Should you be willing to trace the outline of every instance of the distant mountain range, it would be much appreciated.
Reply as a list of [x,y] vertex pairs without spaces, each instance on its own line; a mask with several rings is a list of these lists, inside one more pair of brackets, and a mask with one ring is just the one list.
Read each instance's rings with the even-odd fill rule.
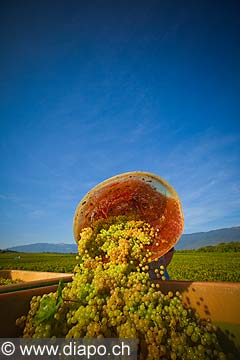
[[18,252],[33,253],[41,253],[45,252],[50,253],[77,253],[77,245],[73,243],[74,244],[69,244],[59,243],[55,244],[47,243],[37,243],[33,244],[16,246],[7,249],[9,250]]
[[[197,249],[201,247],[212,245],[216,245],[222,242],[226,243],[234,241],[240,241],[240,226],[234,227],[215,230],[210,231],[206,232],[202,232],[182,235],[182,236],[176,246],[175,245],[176,250],[180,250]],[[77,246],[75,243],[71,244],[57,243],[59,244],[41,243],[35,243],[37,244],[32,244],[12,247],[7,250],[20,252],[33,253],[40,253],[44,252],[51,253],[77,253]]]
[[212,245],[213,246],[223,242],[225,243],[234,242],[240,241],[240,226],[235,227],[226,228],[208,231],[209,232],[201,232],[189,234],[184,234],[180,239],[176,246],[175,245],[176,250],[182,250],[197,249],[201,247]]

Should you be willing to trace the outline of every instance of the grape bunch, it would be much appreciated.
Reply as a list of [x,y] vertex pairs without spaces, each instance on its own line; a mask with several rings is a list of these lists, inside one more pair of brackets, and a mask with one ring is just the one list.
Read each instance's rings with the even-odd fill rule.
[[0,286],[7,285],[17,284],[22,282],[22,280],[18,279],[11,279],[0,277]]
[[[156,360],[178,359],[187,360],[227,359],[221,348],[216,333],[216,328],[208,321],[202,320],[194,310],[184,308],[180,292],[174,293],[170,291],[166,294],[161,292],[161,283],[152,283],[148,272],[152,262],[150,251],[143,251],[154,239],[156,235],[154,229],[142,221],[130,220],[120,217],[104,223],[98,222],[91,228],[84,228],[79,235],[77,263],[74,272],[73,281],[56,292],[32,298],[28,314],[18,319],[17,324],[23,327],[23,337],[32,338],[139,338],[139,359]],[[164,277],[164,268],[154,269],[159,278]]]

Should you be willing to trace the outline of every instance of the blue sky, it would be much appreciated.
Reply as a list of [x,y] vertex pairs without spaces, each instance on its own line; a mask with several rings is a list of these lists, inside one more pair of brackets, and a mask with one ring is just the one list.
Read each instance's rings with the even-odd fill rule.
[[98,183],[107,178],[126,171],[143,170],[160,175],[173,185],[180,195],[185,217],[185,233],[208,230],[239,225],[240,205],[240,95],[239,5],[237,1],[210,2],[206,1],[119,1],[13,1],[1,1],[0,114],[1,175],[0,180],[0,248],[38,242],[73,242],[72,223],[76,206],[85,193]]

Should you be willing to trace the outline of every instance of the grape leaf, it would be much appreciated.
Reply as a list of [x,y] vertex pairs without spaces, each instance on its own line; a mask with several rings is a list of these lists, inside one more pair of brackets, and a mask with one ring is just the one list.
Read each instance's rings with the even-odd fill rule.
[[63,301],[62,296],[62,291],[64,287],[64,283],[63,280],[60,280],[58,285],[57,294],[57,300],[56,304],[59,306]]
[[63,301],[62,296],[62,290],[64,286],[64,284],[63,280],[60,280],[59,283],[57,291],[57,298],[55,299],[49,296],[45,297],[40,303],[39,309],[38,310],[35,316],[33,322],[37,325],[44,321],[45,320],[49,319],[54,316],[54,315]]

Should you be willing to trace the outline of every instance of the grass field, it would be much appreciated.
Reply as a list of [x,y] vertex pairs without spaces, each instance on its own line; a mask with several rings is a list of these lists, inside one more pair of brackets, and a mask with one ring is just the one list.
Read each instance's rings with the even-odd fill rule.
[[[221,281],[240,282],[240,252],[231,253],[195,252],[176,252],[171,263],[168,268],[169,273],[172,280],[213,281]],[[15,269],[39,271],[68,272],[72,272],[76,263],[75,255],[71,254],[47,254],[43,253],[37,254],[21,253],[0,253],[0,269]]]

